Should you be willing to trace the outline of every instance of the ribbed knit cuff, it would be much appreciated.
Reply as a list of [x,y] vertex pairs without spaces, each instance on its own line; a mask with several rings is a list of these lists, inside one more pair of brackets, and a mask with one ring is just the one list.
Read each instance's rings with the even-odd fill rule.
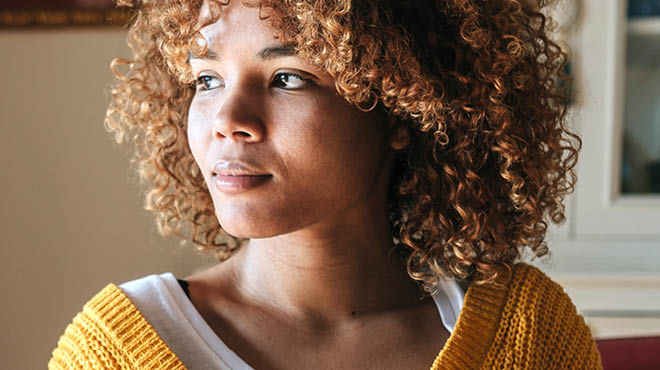
[[115,284],[108,284],[105,288],[84,305],[83,315],[88,316],[104,333],[110,341],[110,345],[122,352],[125,357],[134,369],[148,369],[185,370],[184,366],[176,356],[162,340],[154,329],[121,290]]

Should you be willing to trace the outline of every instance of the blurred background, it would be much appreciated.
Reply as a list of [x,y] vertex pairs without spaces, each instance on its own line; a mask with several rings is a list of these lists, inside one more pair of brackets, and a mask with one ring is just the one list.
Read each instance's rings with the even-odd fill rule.
[[[99,26],[83,22],[95,22],[94,12],[78,14],[83,24],[48,26],[41,24],[0,29],[0,137],[2,141],[0,148],[0,302],[0,369],[44,369],[60,335],[85,302],[109,282],[120,283],[150,274],[170,271],[181,278],[212,261],[195,255],[192,249],[179,247],[176,241],[159,236],[150,215],[142,209],[143,200],[133,174],[129,172],[129,147],[116,145],[102,127],[111,77],[109,65],[113,58],[130,56],[125,40],[127,32],[118,26]],[[44,22],[52,15],[55,21],[65,21],[55,13],[41,13]]]
[[[112,10],[112,1],[0,1],[0,139],[0,258],[1,296],[0,369],[44,369],[61,333],[85,302],[109,282],[120,283],[154,273],[171,272],[181,277],[212,265],[213,261],[158,235],[150,215],[143,211],[140,190],[128,169],[129,147],[115,145],[102,126],[111,78],[109,65],[112,58],[131,56],[125,42],[125,13]],[[558,20],[557,37],[574,50],[567,70],[576,80],[570,113],[572,123],[585,140],[579,163],[577,189],[568,201],[568,221],[560,227],[553,227],[547,241],[553,256],[532,262],[564,286],[597,338],[602,350],[628,353],[612,359],[608,368],[615,369],[616,361],[631,366],[635,352],[651,359],[649,352],[639,352],[641,338],[646,348],[658,349],[660,330],[660,0],[560,0],[551,13]]]

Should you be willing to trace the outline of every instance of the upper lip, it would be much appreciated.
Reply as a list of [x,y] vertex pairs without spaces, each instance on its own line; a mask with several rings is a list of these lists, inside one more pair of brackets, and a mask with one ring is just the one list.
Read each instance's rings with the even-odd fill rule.
[[270,175],[252,165],[242,161],[234,160],[220,160],[214,165],[212,175],[239,176],[264,176]]

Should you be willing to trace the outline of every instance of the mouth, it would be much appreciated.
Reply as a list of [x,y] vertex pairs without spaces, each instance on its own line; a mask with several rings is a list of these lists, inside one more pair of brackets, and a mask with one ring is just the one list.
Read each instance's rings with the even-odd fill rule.
[[230,176],[234,177],[247,176],[273,176],[263,171],[258,169],[251,165],[242,162],[234,161],[230,161],[220,160],[214,167],[212,171],[212,176]]
[[219,191],[226,193],[236,193],[245,191],[267,183],[273,176],[263,171],[259,170],[254,167],[241,162],[220,161],[215,165],[211,174],[214,184]]
[[216,189],[224,193],[236,193],[243,192],[268,183],[272,177],[272,175],[237,175],[213,174],[213,179]]

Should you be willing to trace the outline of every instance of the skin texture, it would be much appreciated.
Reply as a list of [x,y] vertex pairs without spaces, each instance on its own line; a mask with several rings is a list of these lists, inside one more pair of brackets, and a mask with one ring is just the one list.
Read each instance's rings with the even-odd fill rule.
[[[120,1],[137,9],[127,37],[134,56],[115,59],[111,66],[116,79],[104,124],[116,140],[135,142],[133,165],[146,188],[145,208],[153,214],[161,235],[181,237],[202,252],[212,253],[223,265],[191,278],[192,301],[224,341],[257,368],[426,368],[444,342],[436,310],[430,300],[417,302],[417,287],[402,276],[399,260],[388,255],[393,243],[409,277],[431,293],[439,276],[444,276],[477,285],[506,283],[515,260],[549,253],[544,237],[549,224],[565,221],[564,197],[573,190],[580,140],[568,127],[566,81],[561,71],[568,56],[553,39],[552,22],[540,12],[547,0],[448,0],[438,1],[341,0],[313,1],[285,0],[214,0],[210,17],[200,16],[203,0]],[[240,159],[272,177],[263,186],[231,195],[217,191],[211,170],[220,159]],[[276,42],[270,31],[294,46],[299,58],[272,58],[266,63],[253,56]],[[204,30],[217,63],[199,61],[193,74],[190,58],[205,56],[205,45],[196,45],[200,28],[218,20],[217,28]],[[303,83],[282,71],[301,70],[316,83],[290,90],[280,84]],[[271,16],[268,30],[239,4],[260,7]],[[332,85],[349,104],[378,109],[368,115],[337,99]],[[214,89],[197,94],[195,81],[204,72],[202,81]],[[334,80],[305,64],[303,60],[332,75]],[[407,357],[419,359],[419,363],[400,362]],[[389,226],[384,223],[386,197]],[[221,17],[221,3],[230,3]],[[390,181],[387,198],[384,193],[386,179]]]
[[[192,71],[199,84],[189,110],[187,133],[190,149],[209,188],[219,223],[232,236],[251,239],[232,258],[207,271],[186,278],[190,283],[191,299],[204,318],[228,346],[255,368],[281,369],[288,368],[428,368],[448,337],[433,303],[409,276],[401,260],[392,252],[392,233],[387,215],[387,185],[394,151],[405,147],[408,141],[405,131],[390,132],[391,122],[379,109],[366,113],[352,106],[336,93],[333,77],[294,55],[264,59],[256,55],[264,48],[281,46],[269,26],[258,18],[258,9],[245,7],[238,0],[224,7],[221,19],[201,30],[211,52],[204,59],[191,58]],[[214,186],[213,167],[219,159],[244,161],[262,173],[273,175],[266,183],[239,193],[224,193]]]
[[[480,285],[505,283],[516,260],[549,254],[545,234],[550,223],[561,224],[565,219],[564,197],[575,189],[575,167],[581,140],[571,131],[567,102],[570,83],[562,72],[568,55],[553,39],[552,23],[540,10],[548,0],[452,0],[434,1],[344,0],[303,1],[295,0],[235,0],[264,9],[279,40],[293,45],[298,57],[333,75],[336,89],[346,101],[360,107],[382,109],[411,136],[410,144],[395,153],[388,197],[388,213],[397,254],[405,261],[408,275],[432,293],[439,275]],[[205,56],[206,44],[197,45],[200,28],[217,20],[225,0],[209,0],[212,15],[200,22],[201,0],[120,1],[137,9],[127,36],[133,57],[113,59],[112,70],[116,77],[104,123],[117,142],[131,141],[135,146],[132,164],[145,188],[145,209],[151,212],[161,235],[181,237],[183,242],[226,262],[249,238],[234,238],[219,222],[204,173],[197,164],[188,141],[188,113],[195,90],[195,77],[191,70],[190,55]],[[237,154],[275,171],[275,159],[270,163],[248,151]],[[272,230],[258,230],[272,236]]]

